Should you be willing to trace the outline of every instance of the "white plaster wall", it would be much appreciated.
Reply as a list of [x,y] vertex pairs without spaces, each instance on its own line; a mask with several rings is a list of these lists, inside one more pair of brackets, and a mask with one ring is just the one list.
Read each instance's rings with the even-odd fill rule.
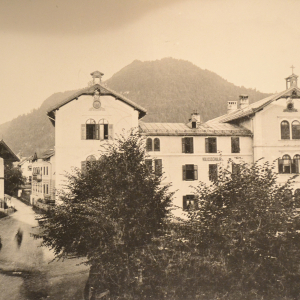
[[81,161],[85,160],[87,156],[94,153],[98,153],[101,149],[100,144],[105,143],[98,140],[81,140],[81,124],[85,124],[88,119],[92,118],[98,123],[99,120],[104,118],[111,124],[113,124],[115,137],[124,130],[127,131],[134,127],[138,127],[138,111],[135,110],[130,106],[110,96],[101,96],[101,105],[104,110],[97,110],[93,109],[93,96],[81,96],[77,100],[73,100],[56,111],[55,136],[56,170],[55,169],[56,174],[55,178],[56,182],[56,188],[59,190],[66,181],[65,176],[66,172],[71,172],[73,167],[81,167]]
[[[231,137],[217,137],[217,149],[220,153],[205,153],[205,136],[200,136],[194,137],[194,153],[182,153],[182,136],[157,136],[160,141],[160,151],[156,151],[148,152],[151,157],[161,159],[165,178],[163,184],[172,183],[171,191],[176,191],[173,203],[177,206],[182,207],[183,199],[183,195],[193,194],[193,187],[196,187],[200,181],[210,184],[209,177],[209,164],[221,164],[226,167],[229,159],[231,159],[236,162],[245,162],[250,164],[253,160],[252,149],[252,137],[240,137],[240,153],[231,153]],[[198,180],[192,181],[184,181],[182,177],[182,166],[187,164],[193,164],[198,166]],[[205,159],[221,159],[221,161],[210,161]],[[152,140],[156,137],[151,135]]]

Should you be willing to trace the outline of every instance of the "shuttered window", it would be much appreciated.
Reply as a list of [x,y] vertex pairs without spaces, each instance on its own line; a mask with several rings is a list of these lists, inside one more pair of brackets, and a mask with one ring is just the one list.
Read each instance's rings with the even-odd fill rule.
[[162,159],[156,159],[154,160],[155,168],[155,175],[160,176],[162,175]]
[[193,145],[193,137],[185,137],[183,138],[182,139],[182,153],[192,153],[194,152]]
[[217,181],[218,177],[218,165],[216,164],[209,164],[209,180],[213,182]]
[[145,159],[145,164],[149,171],[152,172],[152,159]]
[[190,180],[198,180],[198,167],[197,165],[193,165],[189,164],[190,165],[183,165],[182,168],[183,180],[189,181]]
[[198,209],[198,202],[196,197],[194,196],[196,195],[184,195],[183,198],[183,210],[191,210]]
[[205,152],[208,153],[217,153],[217,139],[215,137],[211,137],[209,138],[205,138]]

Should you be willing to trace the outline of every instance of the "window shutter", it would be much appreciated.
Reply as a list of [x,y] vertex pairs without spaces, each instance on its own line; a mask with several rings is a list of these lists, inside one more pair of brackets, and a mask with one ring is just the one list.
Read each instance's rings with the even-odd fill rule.
[[147,138],[146,143],[146,150],[148,151],[152,151],[152,139],[151,138]]
[[279,173],[283,173],[283,159],[278,159],[278,171]]
[[82,124],[81,127],[81,138],[82,140],[86,140],[86,124]]
[[193,138],[191,138],[193,137],[189,138],[190,146],[190,153],[194,153],[193,144]]
[[185,140],[185,138],[182,138],[182,153],[186,153]]
[[112,140],[114,139],[114,133],[113,124],[109,124],[108,127],[108,131],[109,139]]
[[218,139],[214,138],[212,140],[213,147],[213,151],[211,152],[216,153],[217,153],[217,140]]
[[95,127],[96,132],[94,133],[96,134],[95,139],[98,140],[100,139],[99,133],[100,127],[99,129],[99,124],[96,124]]
[[184,165],[183,164],[182,169],[183,180],[186,180],[186,165]]
[[161,176],[162,174],[162,159],[155,159],[155,173],[157,176]]
[[186,210],[187,208],[187,196],[183,196],[183,210]]
[[194,180],[198,180],[198,166],[196,165],[194,165]]
[[87,163],[87,161],[82,161],[81,164],[81,171],[84,175],[86,173],[87,167],[86,169]]
[[145,159],[145,163],[149,171],[152,172],[152,159]]
[[159,138],[155,138],[154,141],[154,151],[160,151],[160,139]]
[[208,153],[209,153],[209,139],[207,138],[205,138],[205,152]]
[[99,126],[100,138],[101,141],[104,140],[104,124],[100,124]]

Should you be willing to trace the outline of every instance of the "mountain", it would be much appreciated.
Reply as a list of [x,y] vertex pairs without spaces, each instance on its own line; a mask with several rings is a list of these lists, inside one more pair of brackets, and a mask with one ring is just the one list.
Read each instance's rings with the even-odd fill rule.
[[[247,94],[251,103],[268,96],[268,95],[255,90],[236,86],[210,71],[202,69],[187,61],[170,58],[165,58],[161,60],[142,62],[137,60],[122,69],[105,82],[107,86],[146,108],[149,112],[142,120],[146,122],[187,122],[192,111],[196,110],[200,113],[202,122],[226,113],[227,108],[227,101],[238,99],[239,94]],[[45,112],[52,106],[69,96],[76,91],[68,91],[61,93],[55,93],[44,101],[40,108],[32,110],[30,113],[19,116],[11,121],[0,125],[0,134],[15,153],[21,152],[23,156],[29,156],[35,152],[39,153],[54,146],[54,129]]]

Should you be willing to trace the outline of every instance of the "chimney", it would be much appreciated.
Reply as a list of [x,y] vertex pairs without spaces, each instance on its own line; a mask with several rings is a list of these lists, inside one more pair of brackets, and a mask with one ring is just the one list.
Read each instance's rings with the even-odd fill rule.
[[240,108],[242,109],[248,106],[249,104],[249,102],[248,95],[241,95],[239,96]]
[[191,115],[191,120],[190,118],[192,128],[197,128],[200,123],[201,123],[201,119],[200,114],[196,111],[194,111]]
[[227,109],[227,113],[230,113],[236,111],[238,108],[238,101],[228,101]]
[[93,86],[95,84],[100,84],[101,82],[101,78],[104,74],[98,71],[95,71],[90,74],[92,77],[93,78],[92,82]]

